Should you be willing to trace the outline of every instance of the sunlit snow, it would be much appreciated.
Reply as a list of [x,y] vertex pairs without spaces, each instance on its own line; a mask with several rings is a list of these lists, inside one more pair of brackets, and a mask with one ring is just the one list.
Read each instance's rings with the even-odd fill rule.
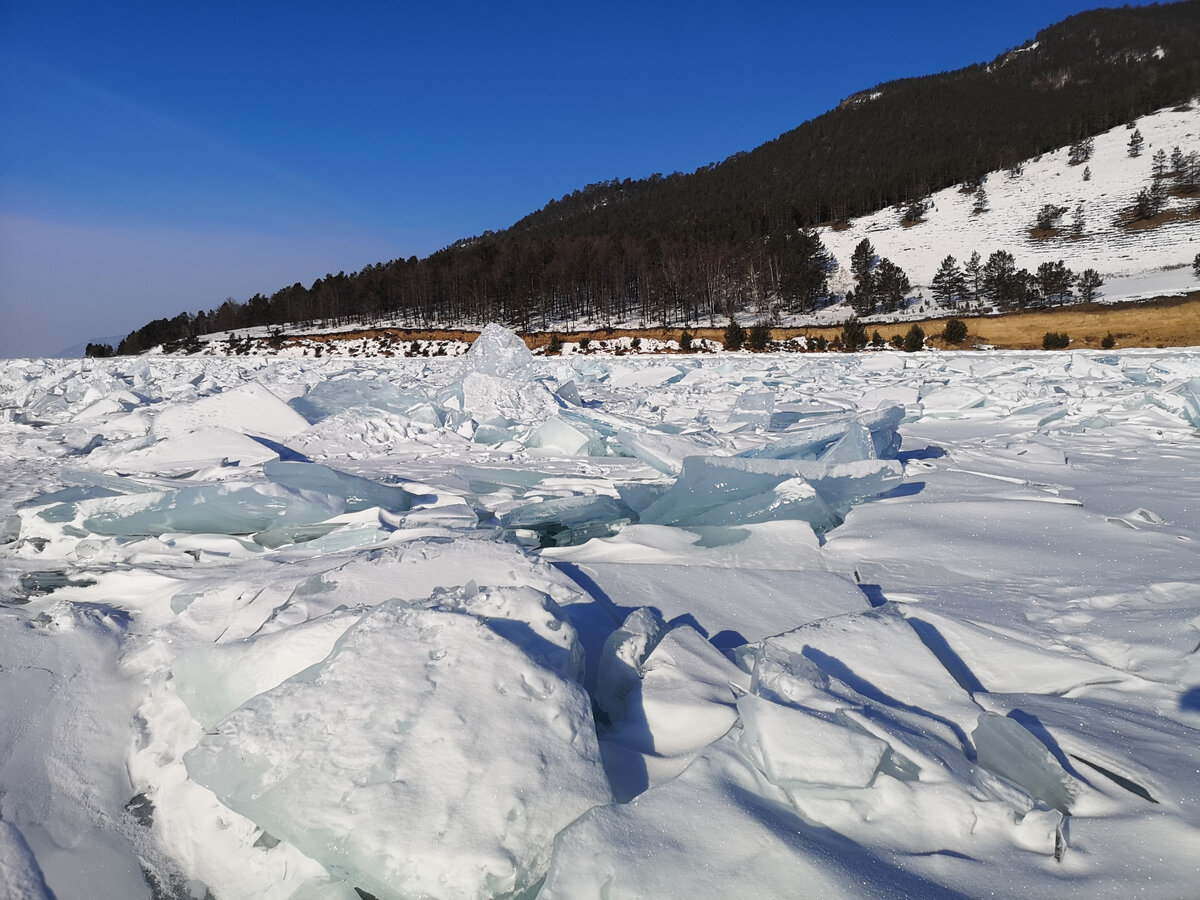
[[615,357],[533,358],[516,337],[493,326],[465,356],[451,359],[138,359],[0,362],[0,894],[17,897],[359,898],[416,897],[1133,896],[1194,897],[1200,828],[1200,351]]

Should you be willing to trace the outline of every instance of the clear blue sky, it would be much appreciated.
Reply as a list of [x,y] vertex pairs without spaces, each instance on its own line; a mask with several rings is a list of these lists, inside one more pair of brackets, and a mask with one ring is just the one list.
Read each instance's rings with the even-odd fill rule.
[[259,2],[255,0],[0,0],[0,356],[47,355],[85,340],[125,333],[151,319],[203,308],[395,257],[423,256],[459,238],[507,226],[525,214],[591,181],[694,169],[771,139],[882,80],[952,69],[990,59],[1067,15],[1103,4],[1070,0],[1013,0],[991,3],[610,2],[602,4],[534,2]]

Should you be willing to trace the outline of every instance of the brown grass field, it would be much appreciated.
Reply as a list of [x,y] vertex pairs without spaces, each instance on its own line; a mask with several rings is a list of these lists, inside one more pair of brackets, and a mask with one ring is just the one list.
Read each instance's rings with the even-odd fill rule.
[[[960,348],[985,345],[1001,349],[1040,349],[1045,332],[1065,332],[1071,339],[1071,348],[1099,349],[1103,338],[1111,332],[1118,348],[1154,348],[1200,346],[1200,290],[1181,297],[1113,305],[1080,304],[1054,309],[985,317],[960,316],[968,326],[969,336]],[[331,342],[389,335],[395,340],[474,340],[478,331],[379,329],[336,334],[303,336],[303,339]],[[683,327],[599,330],[557,333],[561,339],[573,342],[586,335],[593,340],[629,336],[667,340],[678,339]],[[831,341],[841,335],[840,328],[772,328],[772,340],[783,340],[800,335],[822,336]],[[931,346],[945,347],[939,336],[947,319],[919,320]],[[911,322],[866,325],[869,336],[877,330],[887,340],[910,329]],[[722,328],[688,328],[694,337],[722,341]],[[538,332],[523,335],[531,349],[549,344],[552,333]]]

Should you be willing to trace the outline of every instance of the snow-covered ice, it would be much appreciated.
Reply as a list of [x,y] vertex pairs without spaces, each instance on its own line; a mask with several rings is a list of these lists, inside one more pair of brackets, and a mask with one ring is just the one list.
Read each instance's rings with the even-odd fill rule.
[[1200,351],[823,355],[534,357],[504,329],[489,328],[465,357],[424,359],[170,358],[0,361],[0,895],[19,897],[323,897],[650,897],[819,896],[1194,896],[1200,831]]

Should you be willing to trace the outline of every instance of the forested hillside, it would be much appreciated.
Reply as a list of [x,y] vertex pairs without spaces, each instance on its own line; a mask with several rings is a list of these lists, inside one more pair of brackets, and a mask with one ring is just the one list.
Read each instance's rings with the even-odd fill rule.
[[1044,30],[1024,46],[967,69],[882,84],[846,99],[838,107],[754,150],[693,172],[595,183],[549,204],[503,231],[466,239],[429,256],[376,264],[350,275],[343,273],[203,312],[156,320],[129,335],[119,349],[129,354],[198,334],[255,326],[388,318],[416,326],[474,324],[497,320],[521,329],[580,322],[706,323],[771,296],[784,311],[808,311],[826,300],[829,257],[813,226],[844,221],[896,204],[912,203],[950,185],[969,183],[985,174],[1200,95],[1200,0],[1179,3],[1086,12]]

